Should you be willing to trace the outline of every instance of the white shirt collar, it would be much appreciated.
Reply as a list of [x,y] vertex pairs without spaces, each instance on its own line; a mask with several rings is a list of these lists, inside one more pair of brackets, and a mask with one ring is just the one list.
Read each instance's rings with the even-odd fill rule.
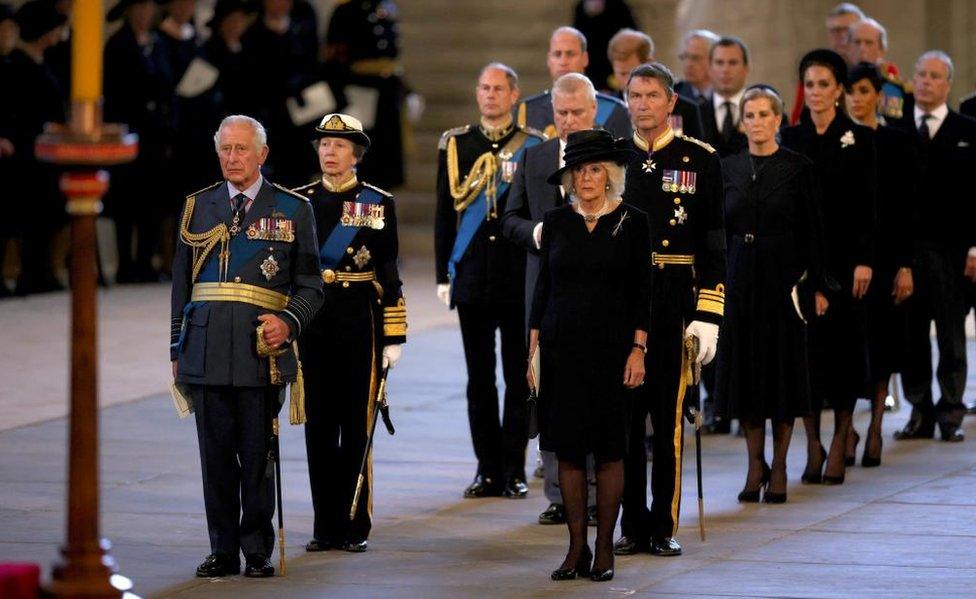
[[745,88],[738,90],[738,92],[732,96],[727,98],[723,96],[718,92],[713,89],[712,98],[712,102],[716,112],[722,107],[725,102],[731,102],[733,106],[733,115],[737,110],[741,99],[745,92]]
[[[930,117],[927,122],[930,138],[934,137],[941,126],[948,114],[948,108],[947,104],[943,103],[928,113]],[[916,126],[920,126],[923,114],[926,112],[916,104],[914,107],[914,116]]]
[[243,191],[237,189],[233,184],[228,181],[228,188],[229,198],[232,199],[241,192],[251,201],[254,200],[259,192],[261,187],[263,184],[263,176],[259,174],[258,178],[253,184]]

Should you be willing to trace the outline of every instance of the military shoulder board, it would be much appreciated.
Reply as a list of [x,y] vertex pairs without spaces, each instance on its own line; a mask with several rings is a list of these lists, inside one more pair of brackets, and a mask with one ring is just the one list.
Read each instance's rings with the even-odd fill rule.
[[446,149],[448,140],[452,137],[468,132],[470,128],[470,125],[464,125],[462,126],[453,128],[448,130],[443,133],[438,144],[438,149],[442,150]]
[[677,137],[686,141],[693,143],[702,147],[706,149],[710,153],[715,153],[716,151],[711,145],[705,142],[695,138],[681,134],[678,134]]
[[363,186],[371,189],[375,191],[388,198],[392,198],[392,194],[382,189],[368,183],[362,182]]

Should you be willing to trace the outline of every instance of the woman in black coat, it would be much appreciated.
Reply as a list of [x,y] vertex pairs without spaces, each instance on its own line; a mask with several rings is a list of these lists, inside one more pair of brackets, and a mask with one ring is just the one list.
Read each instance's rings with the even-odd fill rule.
[[[739,106],[749,145],[747,150],[722,160],[725,195],[725,217],[728,253],[725,318],[719,342],[716,390],[720,411],[726,417],[739,419],[745,432],[749,467],[745,487],[738,497],[741,502],[758,502],[763,489],[765,503],[783,503],[786,499],[786,458],[795,419],[810,414],[809,380],[807,362],[806,317],[800,307],[798,284],[803,280],[822,281],[822,230],[813,164],[806,157],[779,146],[775,138],[783,117],[783,101],[773,89],[756,85],[745,92]],[[765,461],[765,420],[772,420],[774,441],[772,470]],[[828,306],[824,295],[817,291],[815,313],[822,314]]]
[[[882,422],[890,377],[904,366],[907,322],[903,303],[914,291],[912,267],[913,246],[911,224],[917,181],[917,152],[912,139],[908,134],[887,125],[878,113],[884,81],[875,64],[861,63],[851,68],[846,84],[848,112],[860,123],[874,130],[878,170],[878,187],[876,261],[872,285],[868,293],[868,328],[871,386],[867,394],[871,397],[872,409],[861,466],[871,467],[880,465],[882,445]],[[853,465],[859,436],[853,429],[848,440],[847,463]]]
[[[808,331],[811,373],[812,414],[804,419],[807,437],[808,465],[801,479],[805,483],[843,484],[845,471],[846,444],[855,399],[862,394],[868,379],[865,298],[871,282],[874,253],[876,163],[873,131],[856,124],[839,110],[847,68],[839,54],[829,50],[813,50],[801,60],[800,71],[808,114],[799,124],[782,130],[782,145],[813,160],[820,193],[825,233],[824,269],[835,283],[826,295],[831,307],[824,316],[811,321]],[[820,413],[826,401],[834,408],[834,434],[828,456],[820,441]]]
[[[554,581],[589,575],[597,582],[613,578],[613,535],[623,489],[623,460],[627,447],[629,390],[643,384],[647,334],[650,314],[650,245],[648,220],[644,212],[621,202],[625,176],[623,164],[632,159],[630,150],[616,149],[611,135],[603,130],[588,130],[570,134],[565,152],[565,166],[549,178],[550,183],[563,185],[572,202],[547,212],[543,222],[539,276],[530,315],[530,363],[536,352],[541,350],[540,413],[541,448],[555,452],[559,461],[559,479],[571,541],[564,563],[550,575]],[[595,561],[587,544],[587,498],[586,455],[593,454],[596,465],[597,493],[597,533]],[[531,366],[527,374],[530,388],[538,388]]]

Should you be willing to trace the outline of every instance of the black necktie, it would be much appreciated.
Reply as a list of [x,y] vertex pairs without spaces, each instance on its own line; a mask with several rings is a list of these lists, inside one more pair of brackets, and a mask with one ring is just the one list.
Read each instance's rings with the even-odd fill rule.
[[931,140],[931,133],[928,124],[929,119],[933,118],[933,115],[928,113],[924,113],[921,118],[918,130],[919,135],[923,142],[927,142]]
[[732,108],[733,106],[731,102],[726,101],[722,105],[725,109],[725,114],[723,120],[721,135],[725,142],[729,142],[731,139],[735,129],[733,118]]
[[231,237],[239,233],[245,214],[245,207],[248,200],[247,196],[241,193],[233,197],[234,210],[230,230]]

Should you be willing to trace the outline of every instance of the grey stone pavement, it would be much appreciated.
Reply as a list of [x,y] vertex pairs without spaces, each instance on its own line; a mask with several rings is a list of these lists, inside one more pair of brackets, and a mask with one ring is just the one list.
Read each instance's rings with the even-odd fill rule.
[[[967,442],[957,446],[934,441],[894,442],[890,434],[907,419],[908,407],[886,416],[884,465],[877,469],[849,468],[847,482],[838,488],[799,485],[804,459],[802,431],[795,432],[787,505],[737,505],[735,497],[744,480],[744,441],[732,436],[704,437],[707,542],[699,541],[694,478],[693,435],[686,436],[684,503],[679,534],[686,555],[674,559],[643,555],[617,559],[617,577],[610,584],[548,581],[548,572],[562,561],[567,537],[565,528],[535,525],[535,517],[546,505],[539,480],[531,480],[528,500],[463,500],[460,492],[475,473],[464,400],[464,370],[456,319],[433,301],[433,279],[427,264],[407,262],[405,279],[412,330],[402,363],[391,373],[389,394],[397,435],[377,434],[374,527],[367,554],[305,554],[301,547],[311,536],[312,517],[302,428],[285,426],[282,440],[288,576],[265,580],[192,578],[195,566],[208,551],[194,423],[177,419],[165,390],[168,367],[165,349],[169,289],[163,285],[110,289],[101,296],[101,531],[113,544],[112,553],[140,595],[164,597],[498,597],[602,596],[723,597],[973,597],[976,580],[976,492],[975,418],[966,422]],[[0,324],[6,340],[0,354],[0,561],[32,561],[41,564],[47,576],[64,537],[67,294],[0,302]],[[863,433],[867,416],[863,401],[855,420]],[[973,400],[976,380],[970,376],[968,402]]]

